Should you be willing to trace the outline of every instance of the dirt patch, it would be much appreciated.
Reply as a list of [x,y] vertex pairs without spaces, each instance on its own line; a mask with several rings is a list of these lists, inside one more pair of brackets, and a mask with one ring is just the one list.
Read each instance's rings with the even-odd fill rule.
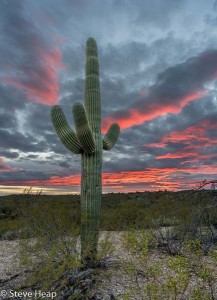
[[[89,284],[88,296],[84,299],[102,300],[127,299],[137,299],[135,300],[145,299],[143,292],[144,288],[147,284],[149,282],[142,266],[136,254],[131,256],[122,246],[122,238],[123,232],[102,232],[100,235],[100,242],[106,241],[107,235],[114,251],[106,261],[105,265],[103,267],[99,267],[94,273],[95,279],[93,280],[94,284]],[[24,286],[25,278],[28,271],[20,268],[17,260],[16,259],[19,249],[19,240],[12,241],[0,241],[0,290],[14,290],[21,287],[25,291],[31,290],[30,288]],[[170,257],[154,249],[150,255],[149,253],[147,266],[150,267],[151,265],[160,266],[162,273],[160,281],[164,281],[163,276],[168,273],[167,264],[165,263]],[[199,277],[194,273],[190,274],[189,281],[184,294],[176,299],[189,299],[187,295],[190,291],[196,287],[201,287],[202,291],[209,291],[210,289],[209,285]],[[207,267],[212,268],[212,261],[210,256],[202,256],[201,260]],[[70,299],[70,294],[68,298],[63,295],[58,294],[57,299]],[[217,280],[215,275],[212,280],[212,286],[217,286]],[[84,282],[90,283],[89,278],[85,278]],[[132,269],[129,271],[130,267],[129,262],[132,262]],[[203,295],[196,299],[205,299]],[[213,265],[213,272],[215,272],[215,268]],[[216,290],[213,291],[216,297]],[[130,294],[133,290],[134,295]],[[8,300],[12,298],[4,298]],[[161,299],[168,299],[166,298],[158,298]]]

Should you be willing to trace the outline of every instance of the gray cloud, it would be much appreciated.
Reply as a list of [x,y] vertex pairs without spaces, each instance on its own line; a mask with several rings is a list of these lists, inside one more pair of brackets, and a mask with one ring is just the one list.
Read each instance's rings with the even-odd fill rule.
[[57,86],[55,71],[57,67],[60,67],[60,60],[59,53],[54,47],[54,43],[52,39],[48,39],[39,31],[37,27],[25,11],[25,1],[18,0],[15,5],[11,5],[11,2],[5,1],[0,1],[0,7],[2,14],[0,25],[2,44],[0,51],[0,58],[1,70],[0,75],[3,81],[24,91],[30,101],[38,101],[44,103],[53,103],[57,95]]
[[[83,101],[84,88],[85,41],[88,36],[95,36],[99,46],[102,104],[103,119],[114,114],[118,121],[129,116],[127,109],[132,108],[144,113],[152,112],[157,105],[162,111],[166,105],[172,105],[176,108],[182,98],[201,89],[214,88],[199,100],[186,104],[177,113],[159,114],[151,119],[122,131],[119,142],[112,151],[104,153],[103,172],[115,172],[142,171],[150,169],[180,168],[187,170],[181,174],[191,179],[200,179],[199,174],[189,174],[188,169],[193,167],[193,162],[187,162],[181,158],[172,158],[156,159],[159,156],[182,151],[186,146],[185,142],[167,142],[165,147],[149,147],[149,144],[158,143],[171,132],[184,131],[190,126],[199,126],[205,119],[215,118],[217,111],[217,104],[215,100],[215,84],[217,65],[217,37],[214,29],[216,16],[214,11],[203,12],[199,13],[204,23],[200,25],[199,18],[184,25],[185,19],[194,14],[189,1],[144,1],[140,0],[132,1],[124,0],[102,1],[98,0],[88,1],[51,0],[25,1],[16,0],[16,6],[7,1],[1,1],[0,37],[1,41],[0,58],[1,69],[0,74],[0,135],[1,139],[0,154],[3,169],[6,164],[11,168],[0,173],[1,184],[11,181],[20,183],[29,180],[47,180],[56,175],[62,177],[80,173],[80,157],[71,154],[60,142],[50,122],[50,107],[43,104],[53,104],[57,99],[57,90],[59,89],[58,103],[63,107],[70,124],[74,128],[71,110],[74,101]],[[208,156],[200,161],[202,165],[214,165],[216,146],[205,147],[201,153]],[[217,132],[210,127],[205,132],[207,138],[215,139]],[[169,176],[171,181],[181,180],[177,172]],[[67,68],[61,70],[61,60]],[[148,188],[149,185],[142,182],[140,186]],[[200,0],[197,8],[205,6]],[[132,182],[132,188],[138,185]]]

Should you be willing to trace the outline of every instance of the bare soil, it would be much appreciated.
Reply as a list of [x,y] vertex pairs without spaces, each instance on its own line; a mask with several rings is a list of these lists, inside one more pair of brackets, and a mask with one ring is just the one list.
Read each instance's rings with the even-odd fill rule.
[[[130,295],[128,299],[132,299],[140,300],[144,299],[141,292],[147,282],[144,276],[132,276],[132,272],[130,275],[125,271],[125,262],[131,260],[135,266],[136,264],[136,257],[129,256],[127,252],[123,250],[121,241],[122,233],[120,232],[110,232],[109,235],[111,239],[114,250],[112,255],[110,258],[107,268],[99,270],[97,274],[95,284],[89,292],[89,296],[84,299],[102,299],[106,300],[117,299],[127,299],[123,296],[129,291],[135,291],[135,296]],[[29,290],[31,289],[25,286],[25,278],[28,271],[19,267],[19,264],[16,258],[19,250],[19,240],[5,241],[0,241],[0,290],[14,290],[21,287],[22,289]],[[153,251],[149,258],[150,263],[160,263],[168,256],[157,251]],[[210,287],[204,285],[200,278],[192,276],[190,283],[186,291],[187,296],[189,290],[196,286],[203,286],[208,289]],[[203,258],[208,266],[211,262],[208,256]],[[106,237],[107,233],[102,231],[100,238],[102,240]],[[188,297],[183,295],[181,299],[188,299]],[[217,279],[214,285],[217,286]],[[0,298],[1,299],[12,299],[10,298]],[[140,265],[138,265],[138,270],[140,269]],[[26,300],[28,298],[22,298]]]

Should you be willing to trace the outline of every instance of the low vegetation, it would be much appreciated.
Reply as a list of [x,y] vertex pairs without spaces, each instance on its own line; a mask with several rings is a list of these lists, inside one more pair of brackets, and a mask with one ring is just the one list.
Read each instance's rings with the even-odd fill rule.
[[[154,192],[104,194],[102,199],[101,225],[100,229],[104,237],[100,239],[97,270],[92,281],[97,283],[98,276],[102,279],[104,274],[110,277],[116,276],[116,269],[128,279],[130,283],[124,292],[119,292],[119,299],[217,299],[216,287],[217,251],[216,245],[217,237],[217,197],[216,192],[214,188],[177,192],[162,191]],[[0,197],[0,239],[14,240],[19,238],[20,244],[19,262],[29,271],[25,285],[47,289],[55,289],[69,295],[64,299],[87,299],[87,293],[91,294],[92,286],[81,290],[77,276],[81,276],[79,272],[86,272],[80,258],[80,197],[77,195],[51,196],[40,193],[36,195],[32,190],[21,195],[13,195]],[[117,263],[109,270],[103,271],[102,262],[115,255],[118,259]],[[118,251],[117,244],[113,238],[114,234],[119,234]]]

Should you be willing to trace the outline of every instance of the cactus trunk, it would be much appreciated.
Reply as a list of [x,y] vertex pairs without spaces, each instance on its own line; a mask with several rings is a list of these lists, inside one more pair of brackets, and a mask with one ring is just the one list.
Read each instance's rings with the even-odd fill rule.
[[86,46],[85,87],[85,93],[84,106],[79,103],[75,103],[73,107],[73,113],[75,122],[76,132],[73,131],[68,124],[63,112],[59,106],[54,106],[51,111],[51,116],[54,127],[62,143],[71,151],[76,154],[81,154],[81,167],[82,171],[81,182],[81,257],[85,266],[93,266],[97,258],[97,248],[99,232],[102,186],[101,182],[102,156],[102,150],[110,150],[117,142],[120,130],[118,124],[112,124],[104,138],[102,140],[101,129],[101,107],[100,92],[99,69],[97,44],[93,38],[89,38]]
[[101,200],[102,189],[101,179],[102,157],[101,119],[101,110],[100,93],[99,70],[98,56],[96,43],[92,42],[87,44],[86,53],[86,64],[85,69],[86,73],[85,84],[85,99],[84,104],[88,117],[89,122],[95,142],[95,152],[92,154],[82,154],[82,169],[81,192],[81,240],[82,258],[86,265],[89,261],[90,265],[96,258],[99,229],[100,216]]
[[101,195],[102,191],[101,184],[102,146],[101,147],[102,142],[99,139],[99,150],[95,153],[90,155],[88,154],[82,154],[82,168],[81,191],[81,252],[82,259],[84,264],[91,264],[96,260],[97,246],[99,230],[100,213],[101,203]]

